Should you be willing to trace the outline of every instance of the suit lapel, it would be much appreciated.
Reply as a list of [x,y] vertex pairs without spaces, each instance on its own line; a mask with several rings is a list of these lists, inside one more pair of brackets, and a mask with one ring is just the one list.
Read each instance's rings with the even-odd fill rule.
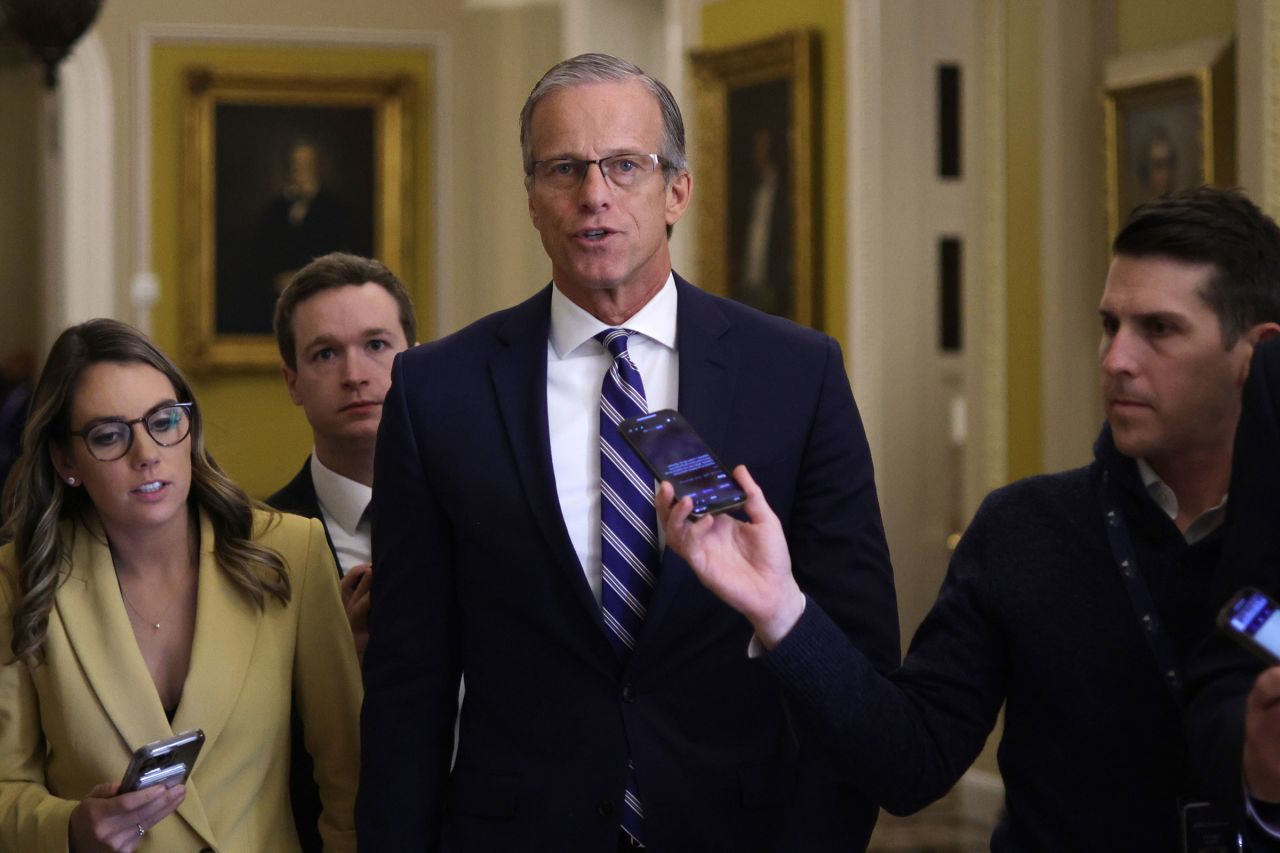
[[342,570],[337,551],[327,525],[327,521],[321,509],[311,470],[311,456],[308,456],[302,471],[298,477],[299,487],[298,495],[300,506],[305,507],[307,517],[319,519],[324,530],[326,541],[341,580]]
[[311,472],[311,456],[308,455],[299,473],[281,490],[267,502],[275,508],[317,519],[321,514]]
[[[240,695],[241,687],[249,670],[263,612],[234,586],[217,564],[214,554],[214,531],[202,512],[200,547],[198,604],[191,659],[182,697],[173,724],[174,731],[201,728],[206,736],[204,752],[214,748]],[[177,812],[210,842],[215,841],[195,782],[189,785],[186,799]],[[268,596],[266,608],[282,606]]]
[[[720,456],[728,432],[729,404],[733,398],[737,376],[737,354],[721,340],[730,329],[730,323],[714,299],[677,275],[677,346],[679,361],[679,410],[713,451]],[[689,583],[697,583],[686,563],[670,549],[664,549],[659,577],[641,633],[637,655],[647,639],[655,636],[672,607],[679,599],[681,590]],[[722,459],[728,465],[734,465],[734,460]]]
[[72,537],[70,575],[57,593],[55,607],[87,681],[99,699],[104,711],[131,752],[138,747],[171,734],[169,724],[151,676],[137,644],[121,594],[106,538],[95,521],[65,523],[63,535]]
[[325,518],[320,506],[311,470],[312,456],[308,455],[299,473],[282,489],[267,499],[268,505],[278,510],[321,520],[325,533],[326,542],[332,555],[340,578],[342,574],[340,560]]
[[302,473],[300,475],[299,491],[300,505],[304,506],[309,517],[324,519],[318,499],[311,470],[311,457],[308,456]]
[[551,455],[547,406],[547,351],[550,321],[550,290],[550,286],[514,310],[497,335],[506,348],[495,353],[489,364],[497,404],[529,507],[553,552],[555,564],[566,573],[566,580],[599,629],[602,641],[607,643],[600,607],[592,594],[561,514]]
[[[256,635],[257,614],[247,602],[229,600],[234,593],[212,559],[213,531],[202,515],[196,624],[191,661],[174,723],[170,725],[134,635],[119,588],[106,539],[95,523],[90,528],[79,522],[69,525],[72,542],[71,575],[58,591],[55,606],[87,680],[129,750],[189,728],[202,728],[206,735],[205,751],[210,749],[224,725],[247,668]],[[211,845],[217,844],[194,782],[177,813]]]

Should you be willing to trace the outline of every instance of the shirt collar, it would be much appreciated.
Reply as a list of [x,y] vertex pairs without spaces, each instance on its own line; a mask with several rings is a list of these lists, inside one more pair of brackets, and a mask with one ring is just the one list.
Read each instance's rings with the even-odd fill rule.
[[[1170,519],[1176,520],[1179,508],[1177,498],[1173,491],[1143,458],[1136,458],[1136,462],[1139,474],[1149,495]],[[1227,496],[1226,494],[1218,504],[1206,510],[1193,521],[1184,532],[1184,537],[1189,544],[1193,544],[1207,536],[1219,527],[1224,519]]]
[[[559,359],[567,358],[601,331],[610,327],[574,303],[553,285],[551,297],[550,326],[550,343]],[[676,341],[677,294],[673,274],[669,273],[665,283],[658,293],[635,314],[625,322],[624,327],[674,350]]]
[[325,466],[313,450],[311,455],[310,469],[318,501],[326,512],[348,533],[354,534],[371,500],[372,494],[371,488],[335,472]]

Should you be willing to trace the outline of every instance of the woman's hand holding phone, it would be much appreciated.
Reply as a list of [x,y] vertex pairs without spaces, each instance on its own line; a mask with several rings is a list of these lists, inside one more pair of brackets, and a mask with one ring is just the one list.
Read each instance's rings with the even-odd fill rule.
[[745,511],[749,520],[744,522],[725,514],[691,518],[692,500],[688,497],[676,502],[672,485],[665,481],[660,484],[656,501],[658,518],[664,529],[667,544],[683,557],[704,585],[720,598],[751,621],[757,636],[766,648],[773,648],[797,624],[805,606],[805,598],[793,576],[788,546],[779,521],[745,467],[740,465],[733,470],[733,477],[746,494]]
[[69,824],[69,845],[71,853],[99,853],[104,850],[113,853],[131,853],[138,847],[147,831],[177,809],[185,797],[185,785],[179,785],[169,788],[159,785],[128,793],[117,795],[119,783],[102,783],[92,788],[71,813]]

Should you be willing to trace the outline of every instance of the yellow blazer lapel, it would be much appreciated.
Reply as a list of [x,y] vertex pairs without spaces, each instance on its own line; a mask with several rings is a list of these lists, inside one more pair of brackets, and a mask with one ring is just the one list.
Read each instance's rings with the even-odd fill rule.
[[[174,734],[139,648],[120,591],[105,534],[95,520],[64,522],[63,535],[71,538],[71,573],[56,595],[55,607],[86,678],[98,697],[107,716],[123,738],[124,755],[145,744]],[[190,789],[178,812],[194,832],[211,844],[217,843],[197,794]],[[119,771],[123,774],[125,765],[123,760]]]
[[56,593],[55,608],[86,678],[99,699],[105,712],[119,733],[128,751],[172,733],[153,681],[138,646],[125,608],[105,537],[94,522],[63,521],[62,535],[71,539],[70,575]]
[[[214,749],[240,694],[252,657],[263,612],[240,591],[217,565],[214,553],[215,535],[207,517],[200,513],[200,550],[197,612],[190,666],[173,725],[175,732],[198,728],[203,730],[206,738],[203,753]],[[215,840],[198,793],[198,775],[188,786],[186,799],[177,811],[213,844]]]

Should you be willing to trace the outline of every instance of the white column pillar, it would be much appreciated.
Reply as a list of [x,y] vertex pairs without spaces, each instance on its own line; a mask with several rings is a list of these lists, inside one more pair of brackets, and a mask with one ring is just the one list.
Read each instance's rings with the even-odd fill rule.
[[68,325],[99,316],[117,316],[117,303],[114,280],[113,163],[112,87],[105,51],[95,33],[85,36],[61,66],[58,90],[46,94],[42,107],[41,145],[44,301],[42,307],[41,350],[45,350],[60,331]]

